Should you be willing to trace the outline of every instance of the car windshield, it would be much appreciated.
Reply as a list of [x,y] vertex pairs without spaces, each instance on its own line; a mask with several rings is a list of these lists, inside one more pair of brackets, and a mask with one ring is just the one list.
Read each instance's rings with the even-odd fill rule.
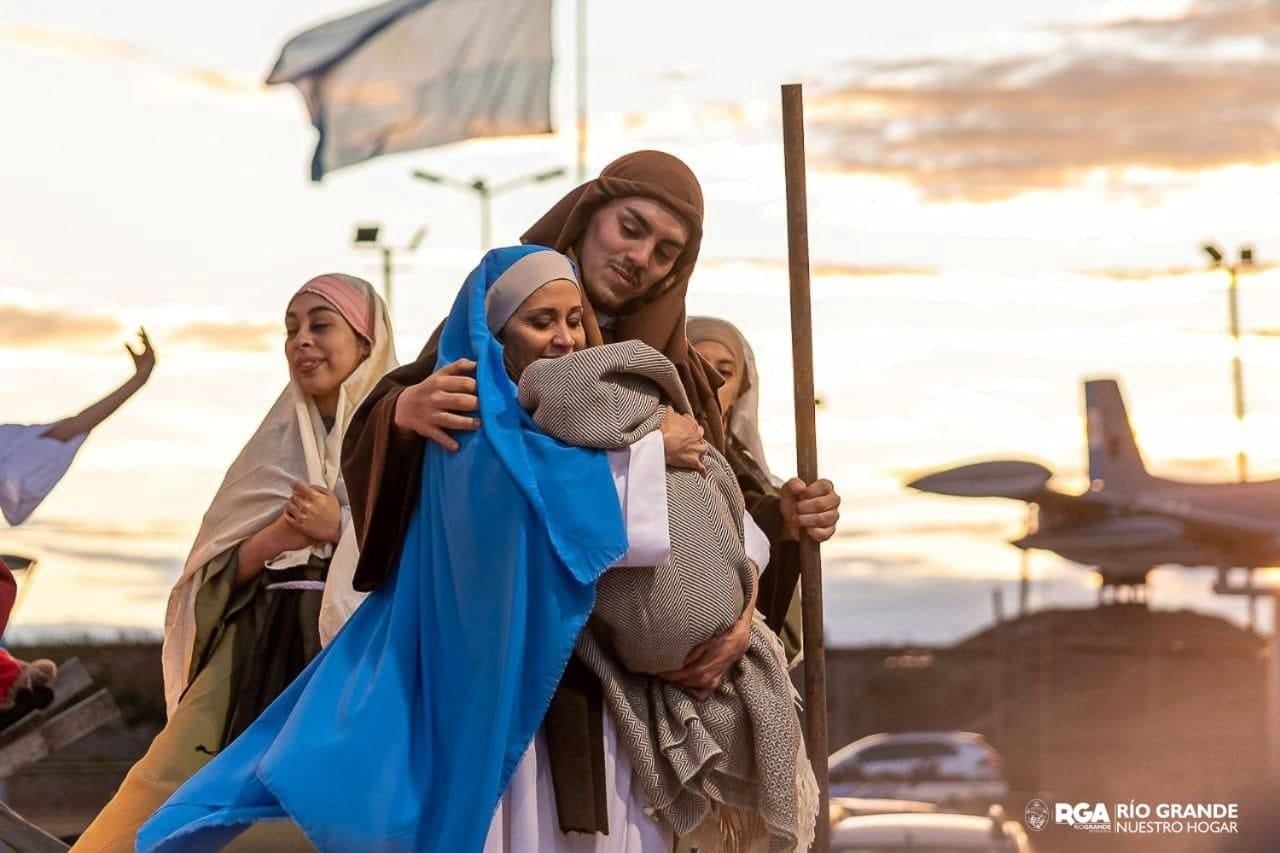
[[956,754],[957,750],[951,745],[936,741],[920,741],[916,742],[892,743],[870,747],[858,754],[858,759],[863,762],[868,762],[949,756]]

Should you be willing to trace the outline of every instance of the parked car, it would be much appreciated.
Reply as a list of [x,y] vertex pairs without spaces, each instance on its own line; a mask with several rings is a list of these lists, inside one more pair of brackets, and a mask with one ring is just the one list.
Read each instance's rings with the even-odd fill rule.
[[901,798],[937,802],[998,800],[1007,795],[1008,787],[1003,774],[1003,762],[999,754],[979,733],[950,731],[879,734],[864,737],[837,751],[829,758],[829,772],[832,796]]
[[876,814],[931,813],[937,812],[939,808],[936,803],[922,801],[881,798],[833,797],[830,801],[830,814],[832,826],[847,817]]
[[884,814],[850,817],[838,822],[831,832],[830,853],[898,853],[902,851],[928,851],[932,853],[973,853],[978,850],[993,853],[1034,853],[1027,834],[1017,821],[1006,819],[1002,810],[995,808],[989,816],[935,813]]

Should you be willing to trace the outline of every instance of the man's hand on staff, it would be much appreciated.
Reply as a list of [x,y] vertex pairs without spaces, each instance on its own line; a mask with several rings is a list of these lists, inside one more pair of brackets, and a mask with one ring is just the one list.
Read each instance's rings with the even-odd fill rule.
[[842,501],[829,480],[820,479],[807,486],[799,478],[792,478],[780,488],[781,508],[787,540],[798,541],[803,529],[813,541],[822,542],[833,537],[839,517],[838,507]]
[[705,477],[707,472],[700,458],[708,449],[703,430],[691,416],[677,413],[668,405],[660,428],[663,438],[666,464],[671,467],[695,470]]
[[477,413],[479,408],[476,381],[470,375],[476,368],[476,362],[464,358],[442,367],[425,380],[402,391],[396,403],[394,421],[397,427],[434,441],[446,450],[457,451],[459,443],[449,434],[450,430],[477,430],[480,426],[479,418],[464,413]]

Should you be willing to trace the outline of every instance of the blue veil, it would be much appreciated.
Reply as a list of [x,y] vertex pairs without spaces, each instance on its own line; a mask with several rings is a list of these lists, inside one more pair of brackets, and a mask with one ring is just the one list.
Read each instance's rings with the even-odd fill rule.
[[291,818],[320,850],[403,851],[480,851],[498,800],[537,729],[594,601],[596,579],[627,550],[625,528],[605,453],[563,445],[540,432],[517,402],[516,388],[505,371],[502,347],[485,325],[485,292],[502,273],[526,255],[549,249],[530,245],[491,250],[467,279],[441,332],[439,366],[464,357],[475,360],[482,429],[458,435],[461,448],[453,454],[428,441],[418,504],[391,580],[369,596],[334,639],[258,720],[172,796],[138,832],[139,851],[218,849],[256,821]]

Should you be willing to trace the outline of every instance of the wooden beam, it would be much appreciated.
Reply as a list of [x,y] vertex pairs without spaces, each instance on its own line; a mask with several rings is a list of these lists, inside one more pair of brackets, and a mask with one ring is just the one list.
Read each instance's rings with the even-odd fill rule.
[[0,841],[12,848],[19,853],[60,853],[67,850],[68,846],[55,837],[28,822],[2,802],[0,804]]
[[43,723],[0,748],[0,779],[7,778],[21,768],[38,761],[78,740],[103,725],[119,719],[120,711],[114,700],[104,688],[66,710],[50,718],[46,718]]
[[59,665],[57,676],[51,686],[54,696],[53,701],[46,708],[34,711],[22,717],[0,732],[0,749],[4,745],[40,725],[44,721],[55,715],[59,709],[94,685],[91,678],[81,662],[76,658],[71,658]]
[[[789,261],[791,319],[798,477],[808,485],[818,480],[808,232],[802,87],[793,83],[781,86],[783,139]],[[803,628],[806,746],[821,795],[813,851],[827,853],[830,831],[829,802],[825,650],[820,545],[803,532],[799,544]]]
[[78,659],[73,657],[59,665],[58,672],[52,685],[55,697],[53,703],[45,710],[46,714],[65,704],[82,692],[92,686],[93,682],[83,665]]

